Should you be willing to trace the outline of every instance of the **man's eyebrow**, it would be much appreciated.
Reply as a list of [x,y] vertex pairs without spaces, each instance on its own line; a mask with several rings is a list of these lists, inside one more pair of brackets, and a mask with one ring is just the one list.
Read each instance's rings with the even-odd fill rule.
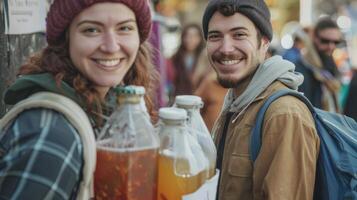
[[213,33],[217,34],[221,32],[220,31],[212,30],[213,31],[209,31],[208,34],[215,34]]
[[[248,31],[249,30],[245,27],[244,27],[238,26],[240,27],[235,27],[229,30],[231,33],[233,31],[244,30]],[[212,30],[207,33],[209,34],[219,33],[221,32],[216,30]]]
[[245,27],[235,27],[229,30],[231,31],[244,30],[248,31],[249,30]]

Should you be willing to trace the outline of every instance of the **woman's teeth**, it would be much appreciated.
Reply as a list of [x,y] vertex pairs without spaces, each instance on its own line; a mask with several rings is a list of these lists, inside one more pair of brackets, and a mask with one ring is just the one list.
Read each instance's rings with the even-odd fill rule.
[[97,59],[96,62],[101,65],[108,67],[112,67],[118,65],[120,63],[120,59],[118,59],[104,60],[105,59],[101,60]]

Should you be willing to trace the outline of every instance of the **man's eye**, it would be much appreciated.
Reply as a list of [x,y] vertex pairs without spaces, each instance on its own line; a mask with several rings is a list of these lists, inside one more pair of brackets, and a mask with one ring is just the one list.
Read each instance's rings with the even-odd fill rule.
[[244,38],[248,35],[247,34],[241,33],[236,33],[235,32],[234,37],[239,38]]
[[219,35],[209,35],[208,38],[210,40],[218,40],[219,39]]

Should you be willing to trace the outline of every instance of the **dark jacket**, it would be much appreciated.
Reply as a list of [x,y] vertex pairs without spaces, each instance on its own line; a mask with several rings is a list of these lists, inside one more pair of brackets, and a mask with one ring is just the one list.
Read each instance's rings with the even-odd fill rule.
[[299,86],[299,91],[304,93],[304,94],[310,101],[315,107],[322,109],[322,98],[323,94],[321,82],[315,78],[314,73],[312,69],[314,67],[310,66],[307,62],[300,58],[294,63],[296,67],[295,70],[300,73],[304,75],[304,80],[303,84]]
[[344,114],[355,119],[357,122],[357,103],[356,105],[357,99],[357,70],[356,70],[350,83],[348,95],[346,100],[346,104],[344,110]]

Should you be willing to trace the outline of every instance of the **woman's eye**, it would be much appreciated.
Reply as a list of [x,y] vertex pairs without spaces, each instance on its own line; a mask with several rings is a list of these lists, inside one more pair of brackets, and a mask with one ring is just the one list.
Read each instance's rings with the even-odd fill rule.
[[100,32],[100,30],[96,28],[91,27],[89,28],[85,28],[82,32],[86,34],[96,34]]
[[127,32],[133,30],[133,27],[129,26],[122,26],[118,28],[119,31],[123,31]]

